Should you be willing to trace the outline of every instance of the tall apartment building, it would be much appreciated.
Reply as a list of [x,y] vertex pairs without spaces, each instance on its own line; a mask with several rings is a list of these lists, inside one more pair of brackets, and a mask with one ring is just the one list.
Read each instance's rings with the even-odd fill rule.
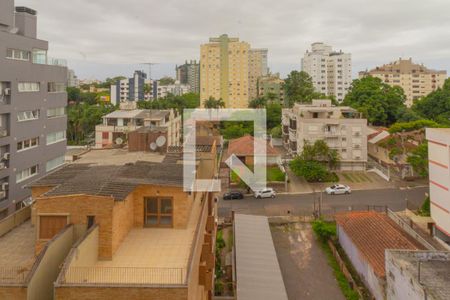
[[67,86],[70,87],[79,87],[79,81],[77,76],[76,75],[74,70],[70,69],[68,69],[67,76]]
[[23,201],[29,199],[31,193],[24,186],[64,163],[64,156],[66,149],[66,133],[67,119],[66,114],[67,96],[66,92],[67,70],[62,60],[51,59],[47,56],[48,42],[37,38],[37,22],[36,11],[23,7],[14,7],[14,0],[1,0],[0,5],[0,218],[14,211],[21,206]]
[[259,77],[257,81],[258,97],[267,97],[265,98],[275,97],[280,103],[284,103],[284,91],[282,85],[285,81],[280,78],[279,72],[275,74],[270,74],[265,76]]
[[250,45],[236,38],[224,34],[219,37],[209,39],[209,43],[201,45],[200,50],[200,96],[201,106],[203,106],[204,101],[211,97],[224,100],[226,108],[247,108],[249,100],[249,57]]
[[144,90],[145,81],[147,77],[146,73],[142,71],[135,71],[132,78],[125,79],[117,81],[115,85],[111,85],[110,89],[111,101],[112,104],[116,105],[121,102],[130,101],[136,101],[145,99]]
[[407,59],[400,59],[369,71],[359,72],[359,77],[370,76],[380,78],[383,82],[393,86],[401,86],[406,96],[406,104],[409,108],[415,100],[425,96],[439,88],[441,88],[447,78],[447,72],[444,70],[435,70],[429,69],[422,64],[414,64],[411,58]]
[[190,85],[190,92],[196,93],[200,93],[200,67],[199,63],[195,60],[191,60],[190,62],[186,61],[184,65],[176,66],[176,79],[183,85]]
[[266,49],[250,49],[249,56],[249,78],[248,82],[249,86],[249,96],[250,100],[254,99],[258,97],[258,78],[268,75],[268,64],[267,60],[268,50]]
[[289,153],[294,155],[302,152],[305,140],[312,145],[317,140],[325,140],[329,147],[338,151],[340,158],[339,170],[364,170],[367,162],[367,120],[362,118],[359,112],[350,107],[342,106],[333,106],[330,100],[313,100],[311,104],[295,104],[292,109],[283,109],[282,115],[283,135],[283,142],[285,147]]
[[328,96],[334,96],[339,103],[345,98],[352,81],[352,72],[351,53],[346,53],[333,51],[332,47],[323,43],[318,42],[312,44],[311,52],[307,50],[302,59],[302,70],[308,73],[311,77],[316,91],[324,94]]
[[434,236],[446,243],[450,246],[450,162],[450,129],[444,128],[426,128],[426,137],[428,141],[429,163],[430,198],[430,206],[431,216],[435,222],[434,231]]

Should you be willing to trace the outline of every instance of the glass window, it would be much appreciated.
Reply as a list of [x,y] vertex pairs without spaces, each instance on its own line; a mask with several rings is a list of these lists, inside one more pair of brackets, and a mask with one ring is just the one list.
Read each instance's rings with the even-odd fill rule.
[[38,64],[47,64],[47,52],[46,50],[38,49],[33,49],[33,63]]
[[11,49],[7,49],[7,53],[6,57],[9,59],[28,61],[29,61],[30,57],[30,52],[25,50]]
[[59,131],[57,132],[49,133],[47,136],[47,145],[59,142],[65,140],[66,136],[66,132],[64,131]]
[[51,160],[47,161],[46,166],[46,172],[48,172],[64,164],[64,155],[57,157]]
[[38,82],[19,82],[18,85],[18,91],[21,92],[36,92],[40,91],[40,83]]
[[17,143],[17,151],[21,151],[33,148],[38,146],[39,144],[39,137],[35,137],[35,138],[28,139],[21,141]]
[[48,82],[48,92],[51,93],[59,93],[66,92],[66,84],[64,83],[52,82]]
[[30,111],[26,111],[18,112],[17,115],[17,121],[21,122],[26,121],[35,120],[39,118],[39,110],[34,110]]
[[173,218],[173,202],[171,198],[164,198],[148,197],[144,197],[145,209],[145,226],[155,226],[168,227],[172,226]]
[[34,176],[38,173],[38,165],[36,165],[31,167],[20,171],[16,173],[16,182],[18,183]]
[[52,118],[64,116],[66,115],[66,108],[64,107],[57,107],[55,108],[51,108],[47,109],[47,116],[48,118]]

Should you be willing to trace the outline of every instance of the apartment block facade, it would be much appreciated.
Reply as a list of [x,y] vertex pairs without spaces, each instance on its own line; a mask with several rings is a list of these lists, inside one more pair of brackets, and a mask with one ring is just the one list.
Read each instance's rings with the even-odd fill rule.
[[200,64],[195,60],[190,60],[192,61],[187,61],[182,65],[176,67],[176,79],[183,85],[188,85],[190,88],[190,92],[197,93],[197,95],[200,91]]
[[265,76],[259,77],[257,81],[258,97],[264,97],[268,99],[273,98],[281,103],[284,103],[284,91],[283,86],[284,80],[280,79],[279,73],[274,74],[269,74]]
[[434,231],[434,236],[444,242],[450,245],[450,166],[450,129],[444,128],[426,128],[426,137],[428,141],[429,161],[430,200],[430,206],[431,216],[435,222]]
[[47,56],[48,42],[37,38],[37,22],[36,11],[23,7],[14,7],[14,0],[1,0],[0,5],[0,217],[3,217],[21,207],[24,200],[29,200],[31,191],[24,189],[25,185],[63,164],[66,147],[66,136],[67,118],[66,114],[67,96],[66,92],[67,76],[67,69],[64,65],[64,61],[53,59]]
[[312,144],[317,140],[324,140],[330,148],[338,151],[340,158],[339,170],[364,170],[367,162],[367,120],[362,118],[359,112],[349,107],[341,106],[333,106],[330,100],[313,100],[311,104],[295,104],[292,109],[283,109],[282,115],[283,137],[283,142],[285,147],[291,155],[301,154],[305,141]]
[[254,99],[258,97],[258,78],[268,75],[268,60],[267,62],[268,49],[250,49],[249,56],[249,78],[248,82],[249,86],[249,96],[250,100]]
[[247,108],[249,100],[249,57],[250,45],[236,38],[224,34],[217,38],[210,38],[209,43],[201,45],[200,50],[200,96],[201,106],[203,106],[204,101],[212,97],[216,99],[223,99],[227,108]]
[[120,102],[145,100],[144,89],[145,81],[147,77],[146,73],[142,71],[135,71],[132,78],[125,79],[117,81],[115,85],[111,85],[110,89],[111,101],[112,104],[115,105],[119,104]]
[[392,86],[401,86],[406,96],[406,104],[408,107],[412,106],[414,100],[421,98],[442,87],[447,77],[447,72],[444,70],[435,70],[429,69],[422,64],[414,64],[411,58],[407,59],[401,59],[368,71],[360,72],[358,77],[371,76],[380,78],[383,82]]
[[183,84],[179,81],[178,80],[173,84],[166,85],[162,85],[161,86],[160,81],[156,80],[153,81],[152,92],[152,100],[164,98],[171,94],[176,96],[180,96],[187,93],[191,92],[191,86],[187,84]]
[[301,62],[302,70],[308,73],[312,78],[313,84],[317,92],[319,92],[328,96],[334,96],[338,102],[342,102],[350,87],[352,80],[352,69],[351,54],[340,51],[333,51],[332,46],[318,42],[312,44],[311,51],[306,51]]

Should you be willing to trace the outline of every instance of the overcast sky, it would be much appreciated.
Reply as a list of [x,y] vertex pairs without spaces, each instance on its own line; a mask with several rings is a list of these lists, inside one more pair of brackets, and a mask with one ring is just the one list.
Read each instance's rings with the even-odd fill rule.
[[450,70],[450,1],[446,0],[242,0],[40,0],[16,0],[16,6],[27,6],[38,11],[38,37],[50,41],[50,56],[67,59],[80,79],[95,78],[101,79],[118,75],[131,76],[134,69],[149,69],[137,64],[145,62],[157,62],[152,71],[153,79],[166,75],[175,76],[174,67],[188,59],[199,59],[199,45],[207,42],[209,37],[227,33],[250,43],[253,48],[269,48],[269,66],[272,72],[279,72],[284,76],[293,69],[300,69],[300,59],[313,42],[320,41],[330,44],[336,49],[352,53],[354,77],[359,71],[403,57],[422,63],[432,68]]

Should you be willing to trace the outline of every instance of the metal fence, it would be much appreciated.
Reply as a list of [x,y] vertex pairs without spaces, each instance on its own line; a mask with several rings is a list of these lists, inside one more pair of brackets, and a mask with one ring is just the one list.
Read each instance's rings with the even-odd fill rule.
[[20,284],[25,282],[26,278],[30,271],[30,269],[22,267],[1,267],[0,270],[0,284]]
[[94,285],[117,284],[132,284],[165,285],[179,285],[185,283],[186,273],[186,269],[182,268],[156,268],[122,267],[68,267],[65,272],[61,282],[64,284],[85,284]]

